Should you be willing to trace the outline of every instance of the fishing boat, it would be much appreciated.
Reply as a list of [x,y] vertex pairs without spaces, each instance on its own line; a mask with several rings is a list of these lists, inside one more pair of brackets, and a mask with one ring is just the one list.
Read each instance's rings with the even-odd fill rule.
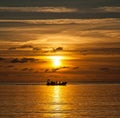
[[51,86],[57,85],[61,85],[65,86],[67,83],[68,82],[58,81],[50,81],[48,78],[46,85],[53,85]]

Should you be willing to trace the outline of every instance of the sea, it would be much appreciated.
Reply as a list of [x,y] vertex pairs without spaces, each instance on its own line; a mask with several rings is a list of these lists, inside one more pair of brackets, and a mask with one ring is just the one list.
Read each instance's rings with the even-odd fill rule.
[[0,118],[120,118],[120,84],[92,84],[86,83],[88,84],[69,84],[65,86],[57,86],[37,85],[10,85],[8,84],[0,85]]

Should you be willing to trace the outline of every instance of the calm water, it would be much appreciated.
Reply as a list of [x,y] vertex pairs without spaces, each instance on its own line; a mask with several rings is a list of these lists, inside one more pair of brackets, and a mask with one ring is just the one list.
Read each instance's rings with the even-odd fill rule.
[[57,86],[33,85],[1,85],[0,88],[0,118],[120,118],[120,85],[118,84],[80,84],[78,85]]

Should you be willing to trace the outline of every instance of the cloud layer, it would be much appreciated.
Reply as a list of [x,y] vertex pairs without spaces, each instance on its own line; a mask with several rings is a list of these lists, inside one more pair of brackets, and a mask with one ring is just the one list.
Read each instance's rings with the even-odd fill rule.
[[77,12],[77,9],[62,7],[0,7],[0,11],[3,12],[32,12],[47,13],[68,13]]
[[1,0],[0,3],[0,19],[7,20],[7,19],[12,20],[12,19],[16,20],[17,19],[26,20],[35,19],[33,20],[40,19],[79,19],[88,19],[93,18],[91,19],[100,18],[119,18],[120,16],[120,1],[118,0],[108,0],[110,1],[102,0],[94,0],[84,1],[76,0],[78,1],[68,0],[60,0],[62,1],[56,0],[58,1],[54,0],[48,1],[50,0],[38,1],[39,0],[33,1],[34,0],[26,1],[19,1],[13,0],[9,1],[7,0],[5,1]]
[[[80,19],[63,19],[45,20],[0,20],[0,40],[3,41],[10,41],[19,42],[30,41],[40,43],[46,43],[54,41],[57,42],[68,42],[75,43],[79,41],[80,42],[81,38],[88,37],[89,39],[92,38],[98,38],[102,40],[108,39],[112,40],[113,37],[116,41],[119,41],[120,20],[119,18],[114,18],[110,19],[108,18],[106,19],[89,19],[84,20]],[[66,41],[65,39],[66,37]]]
[[[112,0],[108,1],[104,0],[94,0],[84,1],[76,0],[78,1],[68,0],[50,0],[52,1],[46,0],[42,1],[38,0],[25,0],[27,1],[21,0],[22,1],[16,0],[1,0],[0,3],[0,44],[3,45],[3,42],[8,44],[8,43],[12,42],[17,43],[21,42],[22,44],[23,42],[30,43],[54,43],[52,42],[59,43],[69,43],[90,42],[87,40],[92,39],[98,41],[108,40],[109,38],[109,41],[119,41],[120,19],[120,1],[118,0]],[[38,50],[35,46],[34,50]]]

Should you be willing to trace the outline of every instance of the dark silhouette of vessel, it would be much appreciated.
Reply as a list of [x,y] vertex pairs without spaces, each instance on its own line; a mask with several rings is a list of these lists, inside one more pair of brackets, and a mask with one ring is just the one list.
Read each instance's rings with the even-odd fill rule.
[[50,81],[48,78],[46,85],[52,85],[50,86],[59,85],[65,86],[67,83],[68,82],[58,81]]

